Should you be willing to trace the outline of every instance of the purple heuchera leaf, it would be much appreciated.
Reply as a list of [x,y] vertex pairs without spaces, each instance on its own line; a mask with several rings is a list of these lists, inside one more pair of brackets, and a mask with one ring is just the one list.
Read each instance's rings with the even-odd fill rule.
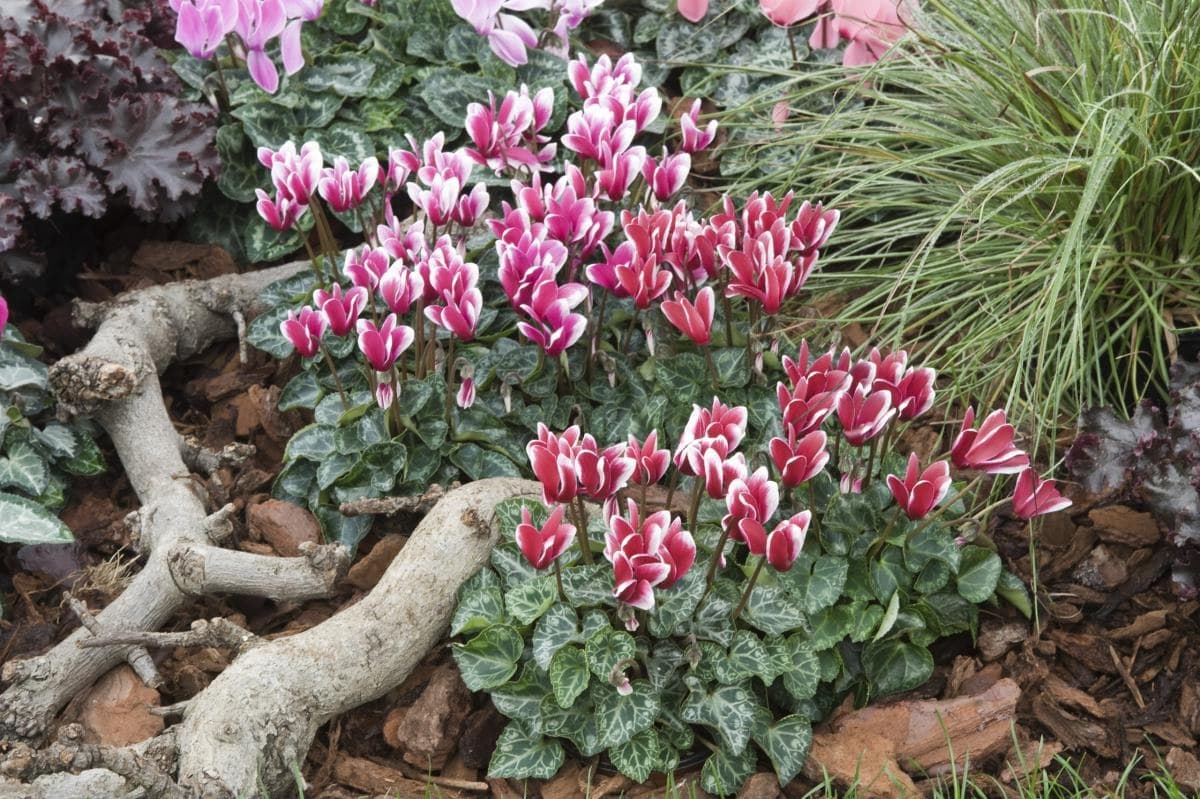
[[68,157],[55,157],[25,165],[15,185],[17,189],[25,199],[28,211],[39,218],[49,218],[55,206],[68,213],[78,212],[94,218],[102,215],[105,207],[106,193],[98,180],[82,161]]
[[1108,408],[1090,409],[1083,413],[1077,437],[1066,456],[1066,462],[1074,477],[1088,491],[1098,493],[1118,487],[1126,481],[1127,473],[1143,450],[1156,436],[1156,409],[1143,403],[1129,421],[1121,420]]

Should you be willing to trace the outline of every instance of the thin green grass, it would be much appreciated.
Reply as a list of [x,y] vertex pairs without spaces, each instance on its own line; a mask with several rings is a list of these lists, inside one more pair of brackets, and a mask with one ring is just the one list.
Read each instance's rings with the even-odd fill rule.
[[[850,297],[838,322],[857,321],[873,332],[872,342],[917,350],[951,379],[945,384],[958,397],[1009,406],[1014,416],[1050,427],[1069,424],[1083,407],[1102,403],[1128,408],[1152,391],[1165,391],[1168,364],[1179,334],[1197,330],[1200,296],[1200,3],[1177,0],[927,0],[916,36],[863,76],[834,67],[798,76],[785,92],[792,120],[779,131],[764,123],[736,129],[738,115],[762,119],[780,95],[757,98],[731,114],[734,141],[743,142],[733,161],[757,166],[726,188],[734,192],[795,190],[844,210],[843,224],[809,285],[814,291]],[[832,114],[825,111],[831,91],[838,99]]]

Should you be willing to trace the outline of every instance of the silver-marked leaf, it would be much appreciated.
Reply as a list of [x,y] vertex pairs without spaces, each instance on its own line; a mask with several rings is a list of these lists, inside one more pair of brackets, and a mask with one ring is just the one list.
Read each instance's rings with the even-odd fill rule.
[[531,624],[553,605],[557,597],[557,591],[553,575],[541,575],[513,586],[505,593],[505,605],[509,614],[523,625]]
[[549,515],[549,511],[540,499],[532,497],[512,497],[497,504],[495,510],[496,521],[503,539],[507,541],[514,540],[516,527],[521,523],[523,509],[529,509],[531,523],[539,527],[543,526]]
[[550,669],[552,657],[558,650],[570,643],[584,641],[579,632],[579,621],[576,611],[568,604],[560,602],[551,606],[539,619],[533,633],[531,646],[534,660],[541,669]]
[[349,454],[334,452],[319,462],[316,475],[318,487],[323,491],[328,488],[341,477],[351,471],[361,458],[358,454]]
[[55,465],[67,473],[79,476],[93,476],[103,473],[106,467],[103,455],[94,438],[89,433],[78,427],[73,430],[77,445],[77,452],[73,457],[59,462]]
[[563,570],[562,577],[564,591],[570,603],[577,608],[583,607],[616,604],[613,595],[613,575],[612,568],[606,564],[595,564],[590,566],[575,566]]
[[561,707],[552,694],[543,699],[541,707],[541,716],[542,728],[545,734],[567,738],[579,751],[583,757],[592,757],[604,749],[599,742],[596,719],[590,699],[586,697],[567,708]]
[[718,670],[718,679],[724,684],[736,684],[754,675],[762,678],[768,685],[771,681],[771,670],[767,651],[762,641],[754,632],[741,628],[735,634],[724,664],[724,668]]
[[776,636],[765,638],[763,645],[766,657],[761,667],[761,671],[765,684],[770,685],[779,677],[793,668],[792,655],[791,650],[785,638]]
[[788,715],[756,732],[754,739],[769,757],[781,785],[786,785],[798,775],[808,756],[812,741],[812,733],[811,724],[808,719],[797,715]]
[[900,594],[896,591],[890,600],[882,618],[879,627],[872,640],[879,641],[885,637],[891,630],[895,624],[898,618],[900,606]]
[[717,686],[711,690],[693,690],[688,696],[681,713],[683,719],[689,723],[705,725],[715,729],[726,751],[736,755],[744,751],[754,728],[756,709],[760,707],[756,698],[745,684]]
[[805,608],[808,614],[814,614],[836,603],[841,596],[848,572],[848,563],[845,558],[825,555],[816,560],[809,578],[805,600]]
[[967,601],[978,604],[984,602],[994,594],[1002,571],[1002,562],[996,553],[978,546],[968,545],[962,549],[961,560],[957,576],[957,592]]
[[667,589],[656,591],[655,604],[649,619],[649,630],[652,636],[662,639],[671,637],[691,616],[704,593],[705,581],[701,569],[691,569],[683,578]]
[[487,690],[497,687],[508,681],[515,673],[524,645],[522,637],[516,629],[505,625],[496,625],[486,629],[465,645],[454,645],[453,654],[465,684],[472,691]]
[[278,306],[267,311],[254,319],[248,327],[246,339],[253,346],[279,359],[286,358],[294,352],[294,346],[283,334],[279,326],[287,317],[288,311],[293,310],[283,306]]
[[319,462],[331,456],[336,451],[335,428],[319,424],[310,424],[295,433],[288,443],[285,452],[285,459],[290,460],[301,458]]
[[460,599],[452,619],[450,632],[451,636],[463,633],[471,633],[504,622],[506,618],[504,610],[503,595],[498,585],[479,588],[463,594]]
[[848,636],[853,626],[853,622],[847,605],[838,605],[820,612],[810,619],[810,631],[808,642],[813,651],[819,651],[833,646]]
[[540,703],[551,689],[545,674],[530,663],[523,669],[519,679],[508,682],[490,691],[492,702],[500,713],[509,718],[525,722],[531,732],[540,732]]
[[536,576],[537,572],[523,555],[515,543],[498,544],[493,550],[490,560],[491,566],[498,572],[505,586],[515,586]]
[[609,628],[603,628],[589,638],[585,645],[586,659],[591,672],[601,680],[607,682],[610,678],[613,671],[621,661],[634,658],[636,654],[636,645],[633,637],[627,633]]
[[37,362],[29,362],[28,364],[20,363],[11,363],[0,365],[0,391],[13,391],[26,388],[32,388],[44,391],[49,390],[46,367]]
[[521,721],[511,721],[500,735],[488,768],[488,775],[495,778],[534,779],[550,779],[562,766],[565,756],[563,748],[557,741],[546,739],[540,734],[532,732]]
[[74,540],[71,530],[56,516],[40,504],[30,499],[6,492],[0,492],[0,542],[27,544],[65,543]]
[[579,696],[586,690],[591,676],[588,670],[586,658],[583,649],[575,646],[566,646],[557,651],[550,662],[549,677],[555,700],[561,708],[571,707]]
[[33,428],[33,434],[38,443],[47,450],[57,459],[69,459],[75,457],[79,448],[76,437],[71,428],[61,422],[53,421],[40,430]]
[[731,796],[736,794],[750,775],[754,772],[757,758],[755,750],[747,748],[736,755],[722,748],[707,758],[701,770],[701,788],[707,793],[720,796]]
[[660,703],[657,691],[645,680],[632,680],[631,685],[632,691],[625,696],[609,683],[594,683],[592,690],[592,698],[597,718],[597,727],[601,745],[606,748],[620,746],[637,734],[651,727],[659,713]]
[[709,593],[697,609],[690,625],[691,632],[699,638],[715,642],[726,647],[732,642],[733,626],[730,619],[735,604],[713,591]]
[[652,685],[661,690],[677,679],[678,670],[686,661],[683,651],[672,640],[662,640],[657,643],[646,661],[647,675]]
[[871,588],[876,599],[881,603],[887,602],[896,591],[901,588],[907,589],[911,584],[913,576],[905,566],[903,552],[895,547],[887,546],[876,559],[871,562],[869,576]]
[[279,410],[284,411],[300,408],[312,409],[318,404],[324,393],[319,384],[316,372],[312,370],[302,372],[290,380],[281,392],[278,404]]
[[657,733],[651,728],[638,733],[623,744],[610,748],[608,752],[609,758],[619,771],[636,783],[644,783],[662,762],[662,751]]
[[783,673],[783,685],[790,695],[797,700],[809,699],[815,695],[822,678],[819,660],[807,643],[803,641],[801,635],[793,635],[784,641],[789,662],[787,668]]
[[14,487],[34,497],[39,496],[47,489],[49,481],[49,470],[43,457],[31,444],[22,440],[12,441],[12,436],[8,436],[11,442],[7,448],[6,457],[0,457],[0,488]]
[[754,586],[745,607],[743,618],[750,624],[768,635],[781,635],[801,627],[804,622],[804,615],[795,601],[782,587],[758,584]]
[[853,620],[853,625],[849,634],[850,640],[855,643],[861,643],[871,639],[879,627],[884,615],[884,609],[879,605],[873,602],[869,603],[861,601],[856,601],[851,606],[851,616]]
[[911,572],[919,572],[932,560],[940,561],[954,570],[958,569],[961,556],[961,549],[955,545],[953,539],[941,525],[930,524],[919,531],[906,543],[904,552],[906,563]]
[[869,644],[863,650],[862,665],[870,686],[872,698],[913,689],[925,683],[933,673],[934,663],[932,656],[927,649],[899,639],[891,639]]
[[751,372],[746,356],[746,350],[742,348],[721,348],[713,351],[712,353],[719,386],[723,388],[746,386],[750,379]]

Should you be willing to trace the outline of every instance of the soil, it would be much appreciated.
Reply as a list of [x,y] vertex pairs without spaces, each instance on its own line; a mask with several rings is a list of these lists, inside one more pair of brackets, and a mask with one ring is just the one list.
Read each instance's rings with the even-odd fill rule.
[[[1200,603],[1173,595],[1168,571],[1174,554],[1152,516],[1118,498],[1076,494],[1071,512],[1047,518],[1031,550],[1026,524],[997,515],[989,533],[1008,565],[1028,582],[1036,559],[1042,602],[1040,635],[1012,608],[985,608],[978,639],[962,636],[937,644],[938,670],[928,685],[890,702],[981,694],[1007,677],[1020,687],[1015,726],[1001,752],[970,768],[996,777],[995,795],[1013,791],[1012,772],[1060,750],[1102,794],[1136,754],[1152,767],[1166,757],[1179,778],[1200,772],[1193,753],[1200,730]],[[470,695],[459,681],[446,647],[441,645],[395,692],[336,719],[322,731],[304,766],[310,797],[425,796],[431,782],[442,796],[544,797],[663,796],[663,776],[642,787],[571,758],[557,777],[546,782],[487,781],[487,761],[504,722],[484,695]],[[253,444],[258,452],[235,471],[223,470],[203,483],[215,508],[232,501],[237,509],[233,546],[260,554],[291,555],[315,525],[304,511],[269,500],[270,486],[289,434],[307,421],[300,413],[278,413],[274,400],[297,366],[252,351],[245,364],[232,343],[169,369],[162,382],[176,427],[216,449],[234,441]],[[80,623],[67,604],[68,594],[96,611],[115,598],[138,567],[123,520],[138,504],[110,451],[108,474],[75,483],[63,517],[78,539],[71,546],[2,547],[5,617],[0,623],[0,662],[45,651]],[[63,720],[80,720],[96,740],[119,744],[153,732],[159,717],[148,714],[147,705],[180,703],[199,692],[227,665],[230,652],[210,648],[154,652],[164,684],[155,692],[118,669],[64,711]],[[380,517],[335,598],[301,604],[232,598],[184,608],[164,630],[185,630],[195,618],[226,617],[267,638],[290,635],[319,623],[370,590],[417,520],[404,515]],[[154,243],[138,250],[128,261],[81,275],[87,300],[101,300],[132,287],[236,271],[235,265],[219,249],[195,245]],[[21,329],[54,355],[72,351],[83,342],[65,307],[51,308]],[[779,796],[776,782],[758,775],[742,794],[751,797]],[[679,774],[685,796],[702,796],[695,771]],[[800,777],[782,793],[800,797],[815,784]],[[1134,781],[1125,795],[1149,797],[1152,791]]]

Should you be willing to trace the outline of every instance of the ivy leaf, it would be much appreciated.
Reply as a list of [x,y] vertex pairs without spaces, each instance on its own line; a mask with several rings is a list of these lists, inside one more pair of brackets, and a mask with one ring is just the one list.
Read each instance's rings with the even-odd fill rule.
[[994,594],[1000,578],[1002,567],[1001,559],[996,553],[978,546],[968,545],[962,549],[961,561],[957,577],[957,592],[967,601],[978,604],[987,600]]
[[550,663],[549,676],[555,700],[561,708],[570,708],[575,701],[587,688],[590,678],[584,649],[574,646],[565,646],[554,653]]
[[735,755],[724,748],[708,757],[701,769],[701,787],[705,792],[720,796],[727,796],[735,794],[755,769],[757,757],[753,750],[747,749]]
[[651,727],[658,715],[660,704],[657,692],[647,680],[632,680],[631,684],[632,692],[624,696],[610,684],[598,683],[593,686],[592,693],[601,747],[608,748],[619,746],[627,742],[637,734]]
[[6,457],[0,458],[0,488],[14,487],[34,497],[41,495],[47,488],[49,480],[49,470],[41,454],[28,442],[21,440],[13,441],[10,434],[10,443],[7,448]]
[[619,771],[636,783],[645,782],[661,760],[661,747],[657,733],[652,729],[646,729],[630,738],[626,743],[610,748],[608,753],[609,758]]
[[0,515],[5,521],[0,527],[0,541],[30,545],[35,544],[54,544],[70,542],[74,540],[71,530],[56,516],[40,504],[30,499],[6,492],[0,492]]
[[756,732],[754,739],[768,756],[775,770],[780,785],[786,785],[798,775],[807,759],[812,741],[812,730],[810,720],[798,715],[788,715]]
[[496,624],[500,624],[506,620],[504,609],[503,594],[498,586],[486,586],[461,594],[451,622],[450,634],[470,633],[485,629]]
[[621,661],[632,659],[636,656],[636,647],[634,638],[626,632],[604,627],[593,635],[585,643],[586,658],[589,668],[600,680],[607,682],[610,678],[613,671]]
[[531,645],[534,660],[541,669],[549,669],[552,657],[560,649],[570,643],[583,640],[579,633],[577,612],[568,604],[560,602],[551,606],[539,619],[533,633]]
[[885,641],[869,643],[863,650],[862,665],[874,697],[910,690],[924,684],[933,673],[934,663],[932,656],[927,649],[899,639],[890,639]]
[[756,710],[761,706],[746,684],[717,686],[709,690],[691,690],[681,712],[682,718],[689,723],[706,725],[716,730],[725,750],[735,755],[743,753],[754,728]]
[[489,690],[507,682],[516,672],[518,661],[524,648],[523,638],[515,628],[504,625],[496,625],[486,629],[465,645],[459,644],[454,645],[453,654],[464,682],[471,691]]
[[548,740],[541,735],[533,732],[521,721],[511,721],[498,738],[489,766],[488,775],[495,778],[536,779],[548,779],[554,776],[562,765],[566,754],[558,741]]
[[554,604],[557,592],[554,577],[550,575],[541,575],[511,587],[505,595],[505,603],[508,613],[523,625],[531,624],[536,620]]

